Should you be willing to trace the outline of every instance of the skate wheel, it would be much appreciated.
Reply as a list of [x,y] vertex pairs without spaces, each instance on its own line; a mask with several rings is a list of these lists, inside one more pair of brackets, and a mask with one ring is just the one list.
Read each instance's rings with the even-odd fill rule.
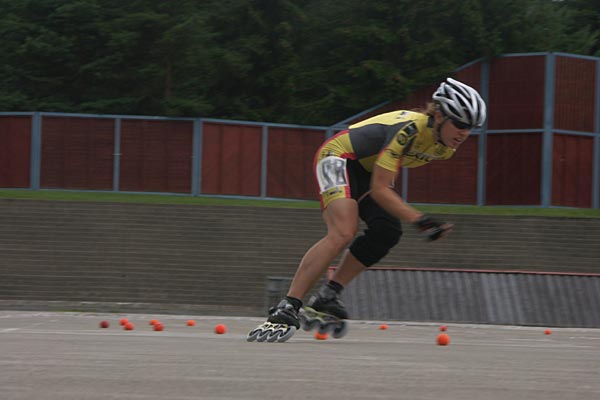
[[248,342],[252,342],[255,341],[258,336],[262,331],[260,328],[255,328],[248,334],[246,339]]
[[258,342],[263,342],[267,340],[269,336],[273,331],[269,329],[265,330],[263,330],[257,335],[256,340]]
[[286,330],[282,328],[278,328],[269,333],[266,340],[268,342],[276,342],[279,338],[280,336],[284,334]]
[[286,341],[294,335],[297,329],[295,326],[292,326],[288,327],[287,331],[282,331],[276,341],[282,343]]
[[336,339],[337,339],[341,338],[347,334],[348,330],[348,325],[346,321],[342,320],[340,326],[335,328],[332,333],[332,337]]
[[319,321],[317,320],[312,320],[304,319],[302,320],[301,321],[301,328],[305,331],[310,331],[314,329],[315,327],[319,325]]
[[341,320],[334,322],[329,322],[322,324],[318,327],[318,332],[322,335],[331,334],[335,338],[340,338],[346,335],[348,328],[348,326],[345,320]]
[[318,329],[317,329],[319,334],[323,335],[327,335],[333,332],[335,328],[335,325],[331,323],[325,323],[323,324],[319,324]]
[[251,331],[247,336],[246,340],[249,342],[257,341],[258,342],[284,342],[288,340],[292,336],[293,336],[297,329],[293,326],[289,326],[282,324],[276,324],[266,323]]
[[317,332],[321,335],[328,335],[328,331],[329,331],[328,327],[325,323],[324,325],[319,324],[319,325],[317,328]]
[[249,342],[255,341],[262,341],[266,340],[265,334],[267,334],[272,331],[273,331],[273,326],[270,322],[265,322],[251,331],[250,332],[247,336],[246,340]]

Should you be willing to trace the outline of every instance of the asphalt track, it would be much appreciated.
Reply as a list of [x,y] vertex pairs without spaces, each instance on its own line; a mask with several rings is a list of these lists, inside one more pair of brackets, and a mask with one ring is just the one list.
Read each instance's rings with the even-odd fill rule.
[[[213,317],[168,315],[66,313],[0,311],[0,400],[168,399],[172,400],[203,399],[417,399],[421,400],[578,399],[600,399],[600,329],[552,329],[552,335],[544,335],[544,328],[448,324],[449,346],[436,346],[439,324],[388,322],[389,330],[379,330],[380,322],[352,321],[349,334],[341,339],[317,340],[308,332],[299,332],[286,343],[247,343],[245,334],[263,320],[255,318]],[[125,316],[137,326],[133,331],[124,331],[118,320]],[[147,322],[153,318],[163,322],[165,331],[154,332]],[[229,331],[223,335],[213,333],[214,325],[225,323]],[[110,320],[111,327],[103,330],[98,327],[100,320]],[[197,325],[191,328],[185,324],[188,319],[196,319]]]

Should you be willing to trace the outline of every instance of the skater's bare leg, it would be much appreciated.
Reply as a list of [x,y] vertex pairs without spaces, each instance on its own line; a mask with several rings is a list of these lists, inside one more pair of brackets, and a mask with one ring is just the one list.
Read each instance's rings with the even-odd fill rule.
[[331,280],[336,282],[340,284],[345,287],[357,276],[363,272],[366,268],[364,264],[357,260],[352,253],[348,250],[346,250],[342,259],[338,267],[335,272],[331,278]]
[[352,199],[338,199],[330,203],[327,208],[323,211],[323,217],[327,225],[328,230],[326,236],[310,248],[302,259],[289,289],[288,296],[298,299],[302,299],[306,293],[310,290],[328,268],[335,257],[344,249],[345,249],[354,238],[358,228],[358,205],[356,201]]

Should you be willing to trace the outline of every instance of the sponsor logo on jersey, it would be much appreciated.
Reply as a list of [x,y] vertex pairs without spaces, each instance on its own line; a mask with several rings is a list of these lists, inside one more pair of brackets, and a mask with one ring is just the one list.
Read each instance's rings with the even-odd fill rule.
[[398,153],[397,153],[391,149],[388,149],[386,150],[393,159],[398,159],[402,156]]
[[410,151],[404,156],[409,157],[416,158],[417,160],[426,162],[430,162],[434,160],[442,158],[441,156],[433,155],[426,153],[411,151]]
[[413,122],[411,122],[411,123],[404,127],[403,130],[409,136],[407,137],[411,137],[417,133],[418,131],[416,124]]
[[412,137],[417,134],[418,130],[417,129],[417,124],[416,126],[414,122],[411,122],[411,123],[405,126],[396,136],[396,140],[400,146],[403,146],[407,144],[411,137]]
[[399,145],[400,144],[402,146],[406,145],[408,143],[409,139],[409,137],[403,132],[402,132],[397,135],[396,139]]
[[397,134],[396,139],[398,143],[402,146],[406,145],[412,136],[413,137],[418,131],[418,130],[415,123],[413,122],[412,122],[402,128],[402,130]]

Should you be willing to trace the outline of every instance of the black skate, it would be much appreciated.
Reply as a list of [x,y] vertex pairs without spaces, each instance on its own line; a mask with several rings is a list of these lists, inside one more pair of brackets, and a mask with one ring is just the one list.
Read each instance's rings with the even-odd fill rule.
[[285,298],[277,306],[270,309],[267,321],[248,333],[247,337],[247,341],[268,342],[284,342],[294,335],[296,331],[300,326],[298,314],[294,307]]
[[324,286],[319,291],[317,295],[312,296],[307,304],[300,313],[300,318],[302,329],[306,331],[310,331],[316,328],[320,334],[331,334],[333,338],[341,338],[347,334],[348,327],[346,320],[348,316],[344,306],[336,292],[328,287]]

